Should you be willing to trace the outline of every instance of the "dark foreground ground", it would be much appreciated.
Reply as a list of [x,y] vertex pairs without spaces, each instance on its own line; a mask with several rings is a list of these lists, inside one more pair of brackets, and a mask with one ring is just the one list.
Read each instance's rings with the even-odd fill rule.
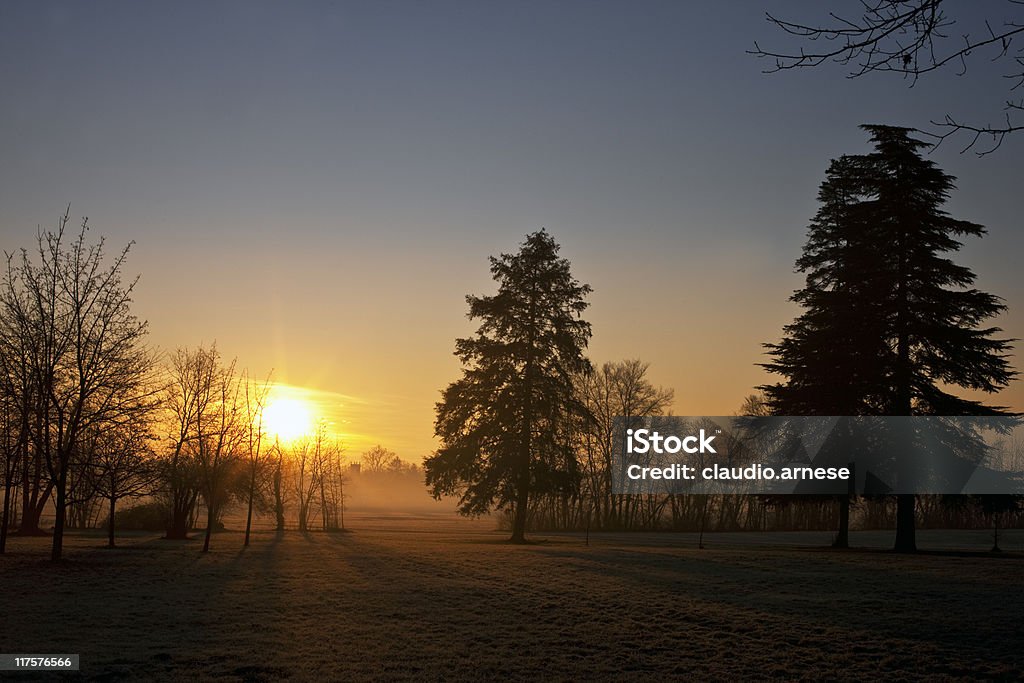
[[[100,536],[72,534],[67,543],[67,560],[55,566],[45,560],[47,539],[13,539],[9,556],[0,557],[0,653],[79,653],[84,677],[114,680],[352,680],[596,679],[730,678],[901,679],[1018,678],[1024,676],[1020,623],[1024,608],[1022,535],[1007,534],[1003,547],[1016,552],[997,558],[958,553],[906,557],[875,550],[838,552],[821,549],[828,534],[714,535],[700,551],[691,535],[597,535],[585,546],[581,535],[537,535],[544,543],[510,547],[490,524],[434,519],[353,519],[351,534],[260,533],[244,551],[240,533],[218,533],[211,554],[199,554],[199,542],[169,542],[148,534],[125,537],[117,550],[104,549]],[[921,534],[921,545],[985,549],[990,543],[984,533]],[[887,545],[889,534],[854,534],[854,544]]]

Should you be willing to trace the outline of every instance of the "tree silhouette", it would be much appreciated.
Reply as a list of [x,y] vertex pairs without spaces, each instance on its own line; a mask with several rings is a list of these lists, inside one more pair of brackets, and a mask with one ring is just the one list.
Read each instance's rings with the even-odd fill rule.
[[29,419],[32,413],[32,385],[28,363],[24,362],[26,351],[23,343],[14,344],[0,343],[0,451],[2,451],[3,505],[0,515],[0,554],[4,554],[12,516],[15,512],[14,492],[16,487],[22,484],[22,465],[27,470],[28,459]]
[[[797,269],[807,274],[805,286],[791,298],[805,310],[785,331],[782,342],[766,345],[773,360],[764,367],[787,378],[787,382],[763,387],[773,413],[801,415],[1008,415],[1005,409],[954,395],[947,390],[956,387],[987,392],[997,392],[1015,376],[1006,357],[1012,341],[992,338],[1000,329],[980,325],[1006,308],[999,298],[972,288],[976,275],[969,269],[951,262],[945,255],[960,248],[959,236],[983,236],[983,226],[949,217],[942,209],[956,180],[919,154],[929,144],[910,137],[911,129],[873,125],[864,126],[876,148],[872,154],[844,157],[832,163],[819,195],[821,206],[812,224]],[[913,551],[916,547],[914,529],[914,495],[898,495],[896,550]]]
[[255,499],[257,495],[257,486],[259,475],[266,465],[268,458],[267,449],[264,444],[266,434],[263,426],[264,416],[270,385],[270,374],[260,386],[248,381],[248,372],[243,379],[244,404],[246,417],[243,423],[244,437],[243,449],[245,453],[248,482],[246,495],[247,503],[246,526],[243,546],[248,546],[250,542]]
[[165,389],[164,403],[168,413],[166,420],[168,432],[166,449],[161,462],[163,485],[162,495],[166,500],[168,519],[167,539],[185,539],[193,524],[194,509],[199,496],[201,487],[199,466],[195,450],[191,446],[196,434],[196,426],[204,405],[203,362],[208,352],[201,347],[197,349],[180,348],[171,354],[168,380]]
[[569,261],[558,256],[559,247],[544,229],[527,236],[519,252],[490,259],[492,274],[499,287],[494,296],[467,296],[470,318],[482,320],[475,337],[457,339],[455,353],[464,364],[463,377],[446,388],[438,405],[435,431],[443,445],[425,461],[426,482],[434,496],[460,494],[459,511],[468,515],[483,514],[493,508],[512,511],[512,542],[524,542],[529,505],[533,496],[572,490],[580,479],[569,428],[574,417],[587,414],[574,389],[574,376],[591,368],[583,354],[591,334],[590,324],[581,319],[591,287],[572,278]]
[[674,390],[654,386],[646,376],[649,364],[636,359],[614,363],[606,362],[592,372],[586,373],[577,378],[578,391],[587,408],[589,415],[585,423],[577,432],[578,449],[584,476],[584,493],[588,496],[586,515],[587,523],[594,522],[600,529],[617,529],[628,528],[644,516],[639,512],[646,502],[651,509],[650,500],[661,496],[652,495],[616,496],[613,491],[614,454],[618,421],[624,419],[626,427],[636,427],[644,417],[664,414],[674,402]]
[[207,521],[202,552],[209,552],[212,532],[221,508],[229,502],[228,479],[244,447],[246,437],[245,422],[248,417],[242,402],[243,378],[236,374],[236,359],[224,366],[215,346],[201,355],[199,364],[200,408],[197,416],[195,436],[191,442],[196,454],[200,472],[201,490],[207,509]]
[[[880,280],[877,276],[876,244],[868,228],[870,217],[858,200],[866,189],[860,159],[846,156],[832,161],[817,195],[820,206],[810,225],[805,249],[796,264],[798,271],[806,273],[805,286],[790,298],[805,310],[793,323],[784,327],[785,337],[777,344],[766,345],[776,360],[763,366],[788,378],[787,383],[761,386],[768,412],[778,415],[809,415],[832,416],[878,414],[882,409],[880,363],[885,354],[884,317],[878,314]],[[847,547],[850,496],[840,496],[840,522],[834,546]]]
[[886,342],[881,308],[885,293],[876,290],[884,284],[877,272],[881,266],[877,241],[871,231],[871,215],[860,199],[870,190],[863,176],[863,159],[846,156],[832,161],[818,195],[820,207],[810,225],[807,242],[795,267],[806,275],[805,286],[790,298],[805,311],[784,329],[785,337],[777,344],[766,344],[775,360],[763,366],[790,379],[786,383],[760,387],[771,413],[785,415],[872,415],[882,410],[884,388],[879,380]]
[[147,414],[145,418],[128,421],[105,430],[97,436],[95,447],[95,492],[108,503],[108,547],[115,547],[116,504],[120,500],[126,498],[137,498],[151,494],[159,481],[160,473],[151,443],[155,439],[151,433],[152,416]]
[[0,282],[0,352],[26,369],[28,382],[18,409],[30,411],[28,447],[23,453],[32,459],[34,491],[44,490],[36,505],[26,506],[23,526],[38,526],[38,513],[53,491],[55,512],[51,557],[55,561],[61,558],[67,509],[73,501],[70,484],[90,469],[92,452],[86,443],[90,436],[115,421],[128,420],[145,407],[137,398],[147,394],[153,358],[144,346],[147,325],[131,312],[133,290],[138,277],[126,283],[122,278],[130,244],[112,259],[106,259],[104,239],[89,243],[87,218],[76,235],[67,229],[70,221],[69,207],[53,231],[39,231],[35,251],[7,255],[7,268]]
[[378,444],[362,454],[362,463],[363,471],[367,472],[376,473],[382,472],[392,467],[397,460],[400,464],[400,461],[396,453]]

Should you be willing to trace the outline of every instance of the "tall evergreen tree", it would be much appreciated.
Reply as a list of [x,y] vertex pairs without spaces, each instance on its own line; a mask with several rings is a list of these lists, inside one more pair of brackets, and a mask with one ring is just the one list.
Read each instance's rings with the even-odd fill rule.
[[[983,236],[983,226],[950,217],[942,208],[954,187],[954,178],[920,155],[929,144],[910,137],[911,129],[874,125],[864,126],[876,148],[872,154],[845,157],[833,162],[818,197],[822,205],[812,224],[797,270],[806,273],[806,285],[791,298],[805,310],[786,330],[782,342],[766,345],[773,360],[764,367],[787,378],[787,382],[762,387],[775,414],[810,415],[1007,415],[1006,409],[951,394],[953,388],[996,392],[1014,378],[1007,354],[1012,340],[994,338],[1001,329],[982,324],[1005,309],[1001,299],[972,287],[976,274],[946,257],[961,248],[960,236]],[[896,550],[915,550],[914,495],[897,496]]]
[[787,383],[762,386],[770,412],[785,415],[850,415],[879,414],[883,400],[879,378],[885,354],[884,321],[880,311],[877,245],[871,234],[868,212],[858,203],[865,189],[862,177],[863,159],[845,156],[832,161],[818,195],[820,207],[810,225],[803,253],[796,263],[797,270],[806,274],[805,286],[790,298],[805,310],[795,321],[784,328],[785,336],[779,343],[766,345],[775,361],[764,365],[769,371],[787,376]]
[[579,475],[569,432],[572,419],[586,412],[574,389],[574,375],[591,367],[583,354],[591,334],[590,324],[581,319],[591,288],[571,277],[569,261],[558,256],[559,247],[545,230],[528,235],[519,252],[490,258],[492,275],[499,285],[494,296],[467,296],[470,318],[482,320],[475,336],[456,340],[456,354],[464,364],[463,377],[446,388],[438,405],[435,431],[443,445],[425,461],[426,482],[434,496],[459,494],[462,514],[482,514],[493,508],[512,511],[512,541],[524,541],[529,503],[535,496],[571,490],[578,484]]
[[[805,310],[794,322],[784,328],[785,336],[778,344],[766,344],[775,361],[764,365],[770,371],[788,377],[788,383],[762,386],[768,412],[778,415],[846,416],[876,414],[880,411],[879,370],[884,354],[885,337],[877,310],[879,299],[873,289],[876,285],[874,245],[866,225],[867,214],[857,202],[865,189],[860,169],[863,161],[848,155],[831,162],[818,194],[819,208],[809,227],[807,244],[796,264],[798,271],[806,273],[805,286],[790,298]],[[839,496],[839,525],[834,546],[848,547],[850,495]]]

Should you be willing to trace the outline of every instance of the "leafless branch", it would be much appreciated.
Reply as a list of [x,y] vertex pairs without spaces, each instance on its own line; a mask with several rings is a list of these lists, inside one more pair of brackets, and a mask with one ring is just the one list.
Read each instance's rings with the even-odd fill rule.
[[[822,47],[822,49],[772,50],[763,48],[756,42],[749,54],[772,60],[773,65],[764,71],[769,73],[806,67],[817,67],[829,61],[852,67],[846,77],[854,78],[877,72],[896,73],[910,80],[911,88],[922,76],[955,64],[959,77],[967,74],[969,58],[988,51],[990,62],[1004,61],[1008,66],[1004,77],[1012,81],[1011,92],[1024,84],[1024,48],[1013,42],[1024,30],[1024,14],[1016,7],[1024,5],[1024,0],[1007,0],[1011,17],[997,21],[986,19],[982,33],[963,33],[954,40],[951,30],[958,22],[942,10],[949,5],[945,0],[860,0],[858,17],[854,18],[830,12],[830,22],[818,25],[781,19],[770,13],[766,13],[767,20],[785,33]],[[993,143],[977,154],[982,156],[998,149],[1005,137],[1024,127],[1012,114],[1022,111],[1020,103],[1009,102],[1005,108],[1003,123],[996,125],[970,123],[948,114],[939,122],[931,122],[939,129],[931,135],[941,142],[952,135],[965,132],[972,141],[961,151],[967,151],[986,141]]]

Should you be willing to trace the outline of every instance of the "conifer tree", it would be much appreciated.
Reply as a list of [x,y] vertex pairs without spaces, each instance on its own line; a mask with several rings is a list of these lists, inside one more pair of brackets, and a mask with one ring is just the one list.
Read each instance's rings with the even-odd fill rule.
[[[989,416],[1010,414],[1003,408],[952,394],[956,388],[995,393],[1015,377],[1007,356],[1012,340],[995,338],[1001,330],[985,323],[1006,309],[1000,298],[973,288],[975,273],[947,258],[962,246],[959,237],[979,237],[986,231],[978,224],[950,217],[943,209],[956,180],[920,154],[929,144],[911,137],[911,129],[871,125],[861,127],[869,133],[876,150],[870,154],[844,157],[832,163],[819,195],[821,207],[812,224],[797,269],[806,274],[805,286],[791,297],[805,310],[785,331],[782,342],[766,345],[773,360],[763,367],[786,378],[786,382],[762,387],[774,414],[805,415],[888,415]],[[915,551],[914,495],[897,496],[896,550]]]
[[459,511],[470,516],[495,508],[512,512],[512,542],[524,541],[530,501],[543,494],[572,491],[580,479],[568,429],[574,418],[586,413],[574,387],[574,376],[591,368],[583,354],[592,330],[581,317],[590,288],[571,277],[569,260],[558,257],[559,247],[545,230],[528,235],[519,252],[490,258],[491,271],[499,289],[494,296],[467,296],[470,318],[482,321],[474,337],[456,340],[456,354],[464,364],[463,377],[446,388],[438,405],[434,433],[443,441],[439,450],[425,460],[426,483],[434,496],[460,495]]

